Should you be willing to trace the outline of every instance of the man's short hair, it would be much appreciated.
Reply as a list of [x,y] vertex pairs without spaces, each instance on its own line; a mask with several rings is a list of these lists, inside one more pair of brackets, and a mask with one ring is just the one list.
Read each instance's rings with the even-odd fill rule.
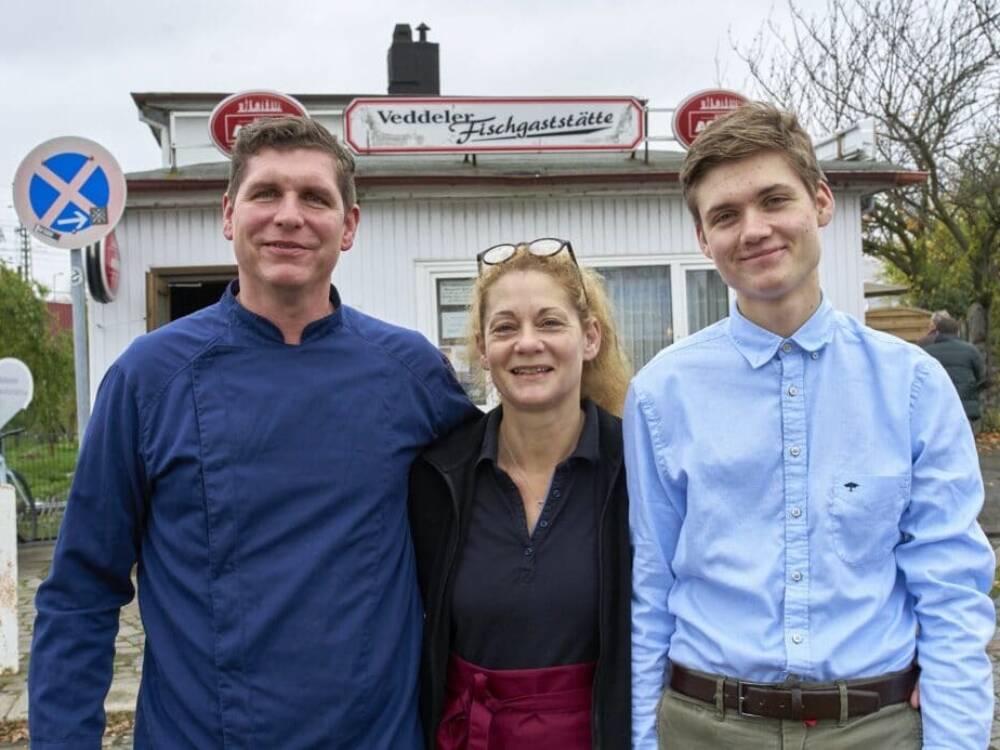
[[819,185],[825,178],[817,160],[811,140],[794,114],[763,102],[750,102],[731,111],[709,124],[695,139],[685,157],[680,176],[684,197],[697,225],[701,224],[695,197],[695,188],[710,170],[718,166],[768,152],[774,152],[783,156],[811,193],[815,193]]
[[958,335],[960,328],[959,322],[954,319],[947,310],[939,310],[932,313],[931,320],[934,329],[940,333],[948,335]]
[[314,149],[330,155],[335,165],[335,179],[343,200],[345,210],[349,210],[356,202],[355,176],[355,160],[346,147],[321,124],[309,117],[281,117],[277,118],[263,118],[243,127],[239,131],[232,151],[229,182],[226,190],[230,200],[234,200],[242,181],[249,159],[264,149],[290,150],[301,148]]

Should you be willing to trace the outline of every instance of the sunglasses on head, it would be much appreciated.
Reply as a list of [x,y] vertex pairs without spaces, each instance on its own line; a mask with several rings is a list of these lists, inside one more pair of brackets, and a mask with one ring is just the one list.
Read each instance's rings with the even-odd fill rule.
[[587,297],[585,285],[581,271],[570,242],[566,240],[555,238],[540,238],[532,241],[515,244],[507,243],[492,246],[476,255],[478,271],[481,276],[485,266],[494,266],[502,264],[515,256],[520,248],[537,257],[551,257],[565,249],[578,273],[585,298]]

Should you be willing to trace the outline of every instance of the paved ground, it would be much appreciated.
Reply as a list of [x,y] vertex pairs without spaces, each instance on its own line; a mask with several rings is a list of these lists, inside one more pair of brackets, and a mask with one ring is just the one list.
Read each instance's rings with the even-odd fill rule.
[[[48,573],[52,552],[52,543],[40,543],[20,546],[18,560],[19,639],[20,669],[17,675],[0,675],[0,750],[7,748],[27,748],[27,742],[8,742],[4,741],[26,739],[27,733],[23,726],[27,718],[27,702],[26,681],[34,614],[33,598],[38,586]],[[106,740],[105,748],[125,748],[131,746],[124,715],[130,715],[134,710],[140,677],[144,636],[137,604],[135,600],[122,610],[118,636],[116,640],[115,673],[105,705],[111,724],[126,724],[125,730]]]
[[[47,574],[51,560],[52,544],[21,546],[19,553],[19,577],[20,673],[15,675],[0,675],[0,750],[28,748],[26,726],[27,710],[26,679],[34,612],[33,601],[35,590]],[[123,750],[132,746],[128,718],[134,707],[141,670],[141,658],[144,635],[135,601],[122,611],[120,630],[116,642],[115,672],[112,686],[105,704],[109,717],[110,730],[103,745],[105,749]],[[986,503],[980,520],[1000,555],[1000,448],[981,452],[980,456],[986,490]],[[997,704],[990,750],[1000,750],[1000,636],[991,645],[989,650],[994,664],[994,680]]]

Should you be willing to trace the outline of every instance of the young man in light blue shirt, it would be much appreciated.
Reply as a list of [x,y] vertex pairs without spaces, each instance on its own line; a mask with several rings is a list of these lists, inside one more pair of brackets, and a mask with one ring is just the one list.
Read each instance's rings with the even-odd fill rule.
[[633,547],[633,738],[636,748],[781,748],[983,749],[989,740],[993,701],[991,665],[984,648],[994,632],[995,612],[988,594],[994,574],[994,556],[976,520],[984,495],[974,441],[954,389],[941,365],[917,348],[833,310],[819,286],[820,229],[830,223],[835,206],[807,135],[792,115],[763,104],[750,104],[709,125],[688,153],[680,176],[702,249],[737,296],[730,317],[666,349],[636,375],[625,407],[625,436]]

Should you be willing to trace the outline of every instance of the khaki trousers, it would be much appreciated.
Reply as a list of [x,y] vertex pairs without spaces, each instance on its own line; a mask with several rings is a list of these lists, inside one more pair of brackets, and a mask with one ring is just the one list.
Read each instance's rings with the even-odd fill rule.
[[908,702],[888,706],[875,713],[840,722],[836,719],[820,720],[808,727],[804,721],[741,716],[733,709],[724,709],[675,692],[666,687],[657,710],[657,725],[660,750],[882,750],[922,750],[922,726],[920,712],[911,708]]

